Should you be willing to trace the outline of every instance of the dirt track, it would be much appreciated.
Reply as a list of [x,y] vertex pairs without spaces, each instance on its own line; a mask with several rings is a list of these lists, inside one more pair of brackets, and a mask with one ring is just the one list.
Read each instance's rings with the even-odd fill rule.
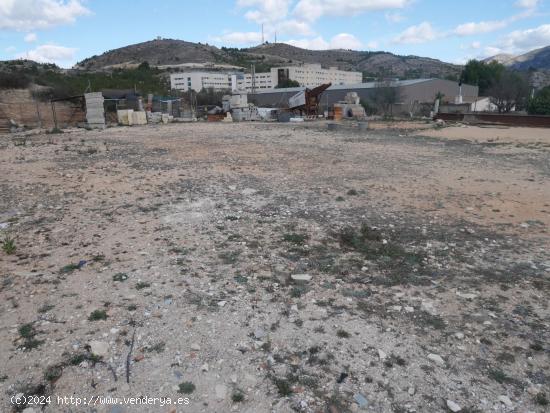
[[[9,398],[17,393],[71,396],[190,397],[190,404],[176,411],[315,412],[420,412],[445,411],[450,400],[466,411],[543,411],[549,383],[550,191],[550,143],[546,137],[531,139],[518,130],[518,139],[489,143],[484,128],[464,139],[453,138],[454,130],[419,131],[414,128],[327,132],[324,124],[215,124],[197,123],[30,136],[24,146],[15,146],[11,139],[0,137],[1,204],[0,221],[15,240],[15,254],[0,252],[2,280],[0,295],[0,411],[10,410]],[[159,406],[95,406],[98,412],[168,412],[177,407]],[[46,412],[71,411],[53,401]]]

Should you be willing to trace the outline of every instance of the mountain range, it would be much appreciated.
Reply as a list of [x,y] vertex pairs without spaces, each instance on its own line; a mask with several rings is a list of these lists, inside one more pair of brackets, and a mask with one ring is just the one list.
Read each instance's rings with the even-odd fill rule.
[[75,68],[83,70],[100,70],[135,67],[145,61],[151,65],[166,69],[193,67],[219,68],[240,67],[248,68],[254,63],[257,73],[274,66],[304,63],[319,63],[325,67],[337,67],[343,70],[361,71],[368,77],[394,77],[407,78],[436,77],[457,78],[461,71],[461,66],[430,58],[415,56],[400,56],[386,52],[376,52],[345,50],[341,49],[320,51],[303,49],[282,43],[267,43],[255,47],[239,49],[233,48],[219,48],[206,44],[170,39],[157,39],[108,51],[98,56],[93,56],[78,63]]
[[[257,72],[266,71],[275,66],[305,63],[319,63],[324,67],[337,67],[342,70],[361,71],[366,78],[396,77],[401,79],[435,77],[453,79],[458,79],[462,66],[430,58],[411,55],[403,56],[381,51],[377,52],[348,50],[309,50],[282,43],[267,43],[253,47],[240,49],[223,47],[219,48],[208,44],[188,42],[181,40],[161,38],[108,51],[98,56],[93,56],[76,64],[74,69],[96,71],[135,67],[144,62],[167,71],[191,69],[227,69],[250,68],[253,64]],[[484,61],[497,61],[511,68],[529,72],[534,84],[550,84],[550,45],[521,55],[499,54]]]

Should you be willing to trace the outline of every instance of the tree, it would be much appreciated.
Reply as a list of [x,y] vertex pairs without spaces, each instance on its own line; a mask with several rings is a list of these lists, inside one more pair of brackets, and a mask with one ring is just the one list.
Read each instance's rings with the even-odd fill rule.
[[391,81],[383,81],[376,84],[371,96],[371,100],[381,113],[385,116],[393,116],[393,106],[400,100],[401,92],[399,88],[392,85]]
[[508,70],[504,70],[498,77],[487,91],[491,101],[498,109],[498,113],[507,113],[513,110],[520,110],[526,107],[526,104],[529,93],[529,83],[524,75],[514,71]]
[[150,70],[150,66],[148,62],[149,61],[144,61],[139,65],[137,69],[141,71],[148,71]]
[[536,93],[536,95],[530,101],[528,105],[528,113],[532,115],[550,115],[550,86],[547,86]]
[[285,80],[279,83],[275,88],[283,88],[300,87],[300,83],[294,80],[290,79],[285,79]]
[[464,68],[461,75],[461,79],[463,83],[479,86],[479,94],[482,96],[486,96],[490,88],[497,82],[500,77],[506,70],[505,66],[497,62],[486,63],[481,61],[474,60],[470,60]]

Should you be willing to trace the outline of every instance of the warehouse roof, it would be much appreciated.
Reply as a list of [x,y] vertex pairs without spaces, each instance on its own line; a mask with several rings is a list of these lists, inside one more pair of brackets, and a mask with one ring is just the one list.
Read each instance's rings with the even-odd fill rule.
[[[330,91],[335,90],[360,89],[372,89],[378,87],[380,84],[380,82],[368,82],[364,83],[354,84],[337,85],[333,85],[326,90]],[[294,87],[292,88],[281,88],[261,90],[257,90],[255,94],[283,93],[297,93],[306,89],[305,87]],[[417,79],[403,80],[391,81],[391,87],[399,87],[408,86],[433,80],[438,80],[433,78],[426,78],[424,79]]]

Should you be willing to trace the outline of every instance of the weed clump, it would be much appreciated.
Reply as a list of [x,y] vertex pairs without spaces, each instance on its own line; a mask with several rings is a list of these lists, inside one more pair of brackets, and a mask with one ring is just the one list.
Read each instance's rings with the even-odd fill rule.
[[11,255],[15,253],[16,249],[15,241],[14,238],[7,234],[4,238],[2,242],[2,249],[7,255]]
[[190,394],[194,392],[196,388],[196,386],[191,382],[184,382],[180,384],[179,383],[179,388],[178,392],[181,393],[186,394]]
[[297,245],[304,245],[308,238],[307,234],[289,233],[283,235],[283,240],[286,242],[291,243]]
[[105,310],[94,310],[90,315],[88,318],[89,321],[96,321],[105,320],[109,317],[108,316]]
[[19,326],[18,332],[23,341],[19,348],[26,350],[24,351],[29,351],[38,347],[44,343],[44,341],[36,339],[35,337],[37,333],[34,327],[33,323],[27,323]]

